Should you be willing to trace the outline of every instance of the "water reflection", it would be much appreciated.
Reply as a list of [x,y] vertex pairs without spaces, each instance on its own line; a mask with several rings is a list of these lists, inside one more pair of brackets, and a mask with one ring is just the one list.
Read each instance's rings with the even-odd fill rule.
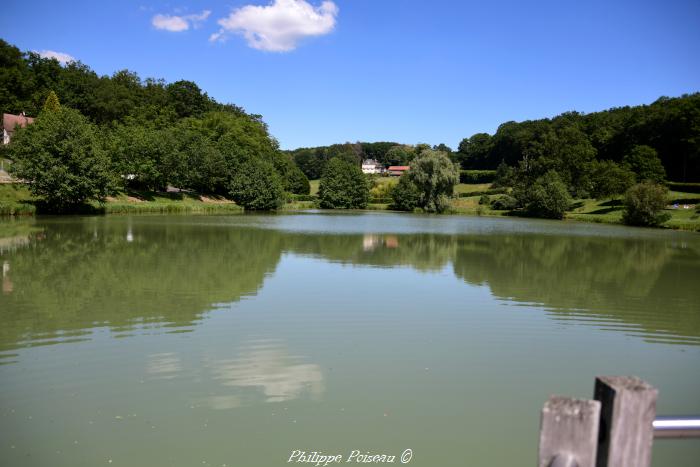
[[303,356],[290,355],[284,344],[276,340],[250,342],[244,347],[240,354],[233,358],[212,360],[207,365],[215,380],[225,387],[235,388],[236,393],[232,395],[217,395],[208,399],[208,403],[212,408],[223,409],[238,407],[243,403],[242,394],[251,391],[262,392],[265,402],[283,402],[298,398],[307,393],[313,398],[319,398],[324,390],[322,370],[317,364],[305,363]]
[[[427,272],[449,270],[468,284],[487,285],[494,297],[509,303],[537,304],[547,309],[553,319],[640,336],[649,341],[672,342],[700,345],[700,290],[696,284],[700,273],[700,242],[695,236],[655,235],[634,235],[634,230],[623,230],[624,235],[569,235],[558,232],[514,233],[510,231],[462,234],[452,232],[376,234],[296,232],[237,225],[234,221],[209,223],[190,218],[128,218],[112,217],[6,224],[0,231],[0,262],[2,269],[0,352],[8,356],[13,349],[34,345],[70,341],[66,336],[86,330],[107,325],[117,337],[143,332],[190,332],[217,304],[229,304],[257,293],[285,253],[347,264],[386,268],[404,266]],[[304,384],[320,384],[320,374],[306,364],[294,363],[277,348],[250,349],[246,355],[216,364],[220,379],[235,387],[259,387],[271,401],[297,393]],[[170,368],[156,355],[152,368]],[[225,406],[237,403],[226,398],[213,405]],[[318,294],[332,296],[334,290],[318,290]],[[268,217],[258,216],[255,221],[263,224]],[[405,300],[411,301],[411,291],[404,291]],[[270,217],[272,224],[280,222],[279,217]]]
[[3,294],[10,294],[14,289],[14,285],[10,277],[10,263],[7,259],[2,262],[2,290]]
[[147,366],[146,371],[149,376],[154,379],[174,379],[182,370],[182,365],[179,357],[173,352],[151,354],[147,356]]

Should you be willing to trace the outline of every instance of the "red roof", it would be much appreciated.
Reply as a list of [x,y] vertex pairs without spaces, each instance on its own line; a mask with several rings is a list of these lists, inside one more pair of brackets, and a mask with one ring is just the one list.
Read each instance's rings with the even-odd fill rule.
[[402,171],[409,170],[410,168],[410,166],[391,166],[387,169],[390,171]]
[[3,113],[2,125],[5,130],[10,133],[14,132],[16,126],[25,127],[29,124],[33,123],[34,119],[27,117],[23,115],[16,115]]

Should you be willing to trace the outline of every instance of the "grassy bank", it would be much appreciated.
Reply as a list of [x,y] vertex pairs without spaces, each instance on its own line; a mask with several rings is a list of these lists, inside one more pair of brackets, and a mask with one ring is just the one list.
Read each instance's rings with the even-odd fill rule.
[[36,213],[36,199],[30,194],[25,185],[4,183],[0,185],[0,215],[32,215]]
[[[176,193],[129,191],[108,198],[105,203],[92,202],[81,210],[87,213],[122,214],[175,213],[200,213],[204,214],[223,213],[241,213],[243,209],[231,201],[221,197],[205,196],[194,193]],[[0,215],[31,215],[41,212],[41,204],[29,192],[25,186],[18,184],[0,184]]]
[[[588,199],[574,200],[571,210],[565,214],[565,219],[570,220],[599,223],[622,224],[623,206],[622,197],[602,200]],[[667,228],[692,231],[700,231],[700,194],[686,192],[670,191],[668,197],[668,208],[664,211],[671,216],[670,220],[664,223],[662,227]],[[452,200],[451,211],[456,214],[496,216],[510,215],[509,211],[500,211],[494,210],[487,206],[479,204],[480,195],[457,198]],[[470,185],[461,184],[454,190],[458,193],[471,193],[480,190],[487,194],[490,187],[488,184]],[[501,195],[488,195],[491,201]]]
[[[93,203],[86,208],[93,213],[119,214],[178,213],[198,213],[205,214],[228,213],[241,213],[243,209],[231,201],[220,197],[209,197],[191,193],[136,192],[132,191],[109,198],[105,204]],[[669,191],[668,209],[664,210],[672,217],[662,226],[668,228],[700,232],[700,194],[687,192]],[[622,224],[623,209],[621,197],[604,200],[584,199],[576,200],[565,218],[569,220],[598,223]],[[24,185],[0,184],[0,215],[33,215],[37,213],[39,204]],[[479,204],[481,194],[469,196],[456,197],[451,201],[450,213],[458,215],[493,216],[503,216],[510,215],[509,211],[492,210],[489,205]],[[491,184],[458,184],[455,189],[456,194],[488,193]],[[317,208],[316,202],[312,200],[290,201],[282,210],[300,210]],[[388,210],[390,205],[384,203],[372,203],[366,209],[371,210]],[[318,192],[318,180],[312,180],[311,184],[313,196]],[[492,200],[502,195],[492,194],[488,197]],[[396,179],[387,179],[385,183],[396,183]]]

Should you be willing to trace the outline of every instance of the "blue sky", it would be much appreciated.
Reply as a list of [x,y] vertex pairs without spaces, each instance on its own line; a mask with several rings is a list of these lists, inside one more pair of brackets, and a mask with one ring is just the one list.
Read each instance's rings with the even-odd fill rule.
[[0,16],[0,37],[24,50],[53,51],[70,55],[104,75],[126,67],[144,77],[192,80],[217,100],[240,105],[250,112],[261,114],[284,149],[359,140],[458,145],[460,140],[477,132],[493,132],[504,121],[550,117],[568,110],[590,112],[616,106],[650,103],[662,95],[673,96],[700,91],[700,2],[691,0],[521,1],[505,0],[474,1],[350,0],[261,0],[214,0],[89,2],[23,1],[9,0]]

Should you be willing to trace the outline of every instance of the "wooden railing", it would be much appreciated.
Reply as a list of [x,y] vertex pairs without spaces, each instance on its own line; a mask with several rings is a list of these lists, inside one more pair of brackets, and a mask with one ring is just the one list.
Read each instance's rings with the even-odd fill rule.
[[608,376],[595,378],[594,400],[588,400],[551,396],[542,409],[539,449],[539,467],[650,467],[653,438],[700,437],[700,417],[656,417],[657,389],[637,377]]

